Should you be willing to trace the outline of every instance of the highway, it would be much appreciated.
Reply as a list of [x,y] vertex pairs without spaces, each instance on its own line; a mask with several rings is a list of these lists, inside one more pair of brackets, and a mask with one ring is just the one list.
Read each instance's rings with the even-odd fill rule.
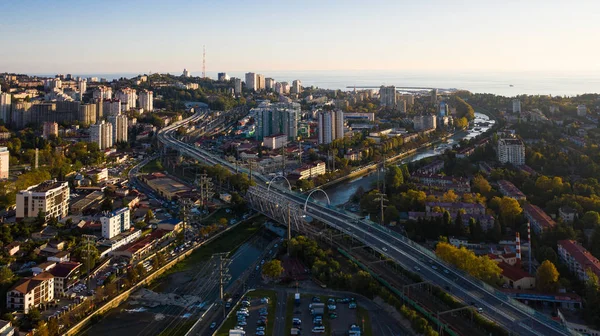
[[[420,276],[441,288],[450,288],[450,292],[464,302],[483,309],[483,315],[497,323],[512,333],[520,335],[570,335],[569,331],[561,325],[529,307],[510,299],[504,294],[436,258],[433,252],[426,249],[407,238],[367,220],[362,219],[356,215],[311,200],[307,202],[306,215],[324,223],[331,227],[348,234],[409,270],[414,270],[415,265],[420,268]],[[179,141],[174,137],[173,132],[180,125],[202,119],[206,112],[199,112],[191,117],[161,130],[158,134],[159,140],[166,145],[198,160],[213,164],[220,164],[235,172],[235,167],[230,163],[217,156],[202,149]],[[269,190],[284,204],[289,202],[303,208],[307,197],[274,185]],[[258,182],[257,188],[266,194],[268,179],[261,175],[254,173],[254,180]],[[242,172],[248,173],[245,168],[237,168]]]

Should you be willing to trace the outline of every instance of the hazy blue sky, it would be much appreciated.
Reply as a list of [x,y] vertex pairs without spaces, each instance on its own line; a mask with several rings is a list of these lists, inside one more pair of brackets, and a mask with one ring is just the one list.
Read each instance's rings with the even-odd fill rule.
[[550,71],[600,70],[600,0],[564,0],[453,0],[412,1],[396,0],[251,1],[109,0],[94,1],[0,0],[0,72],[53,73],[179,72],[185,67],[197,73],[202,69],[202,44],[207,46],[207,70],[216,71],[366,70],[371,69],[397,70],[500,71],[542,70]]

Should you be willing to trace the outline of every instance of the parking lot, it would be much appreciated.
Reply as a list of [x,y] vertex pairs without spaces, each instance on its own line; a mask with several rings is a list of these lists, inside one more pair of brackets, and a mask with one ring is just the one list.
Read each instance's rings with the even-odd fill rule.
[[268,334],[267,332],[268,324],[272,324],[274,322],[269,323],[269,320],[273,320],[276,316],[272,316],[273,312],[274,302],[267,297],[251,297],[249,300],[247,299],[242,300],[241,304],[236,312],[237,316],[237,328],[241,327],[248,335],[252,335],[263,336]]
[[[293,319],[300,319],[301,323],[292,323],[294,328],[299,326],[303,335],[321,334],[340,335],[348,335],[348,332],[353,324],[358,324],[357,317],[357,307],[356,303],[352,301],[352,298],[345,298],[322,296],[315,296],[307,294],[301,294],[300,305],[294,304],[294,308]],[[322,303],[324,307],[324,314],[318,314],[320,305],[317,303]],[[311,307],[318,309],[311,312]],[[314,317],[321,315],[320,319]],[[286,333],[290,332],[286,329]]]

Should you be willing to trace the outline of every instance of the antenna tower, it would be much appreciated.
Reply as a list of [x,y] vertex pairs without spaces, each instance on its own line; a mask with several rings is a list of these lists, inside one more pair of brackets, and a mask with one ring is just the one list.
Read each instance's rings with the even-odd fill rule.
[[205,78],[206,78],[206,50],[204,44],[203,47],[203,64],[202,77]]

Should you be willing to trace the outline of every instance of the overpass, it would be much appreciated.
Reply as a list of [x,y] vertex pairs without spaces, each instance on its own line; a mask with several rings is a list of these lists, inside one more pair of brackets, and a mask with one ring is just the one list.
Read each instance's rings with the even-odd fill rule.
[[[270,183],[268,179],[258,173],[253,173],[253,180],[258,183],[248,190],[246,197],[251,207],[277,221],[290,226],[296,230],[316,235],[320,233],[309,223],[316,220],[361,242],[407,269],[420,268],[419,275],[442,288],[449,288],[452,294],[467,304],[471,304],[483,309],[483,315],[497,323],[511,333],[518,335],[573,335],[566,327],[499,291],[485,283],[468,275],[437,258],[433,252],[397,233],[370,221],[361,218],[356,215],[310,199],[315,190],[306,196]],[[203,111],[195,114],[189,118],[162,129],[158,134],[159,141],[167,147],[177,150],[183,155],[211,164],[219,164],[235,172],[236,167],[220,157],[200,148],[180,141],[174,136],[174,132],[180,125],[201,120],[207,112]],[[238,171],[249,174],[246,168],[237,167]]]

